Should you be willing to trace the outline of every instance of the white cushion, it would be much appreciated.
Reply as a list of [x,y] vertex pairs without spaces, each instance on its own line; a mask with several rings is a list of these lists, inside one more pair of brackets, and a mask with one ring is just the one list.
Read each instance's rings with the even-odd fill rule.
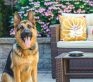
[[85,16],[86,18],[87,24],[88,26],[92,26],[93,24],[93,14],[78,14],[66,13],[62,13],[63,16],[75,16],[73,17],[81,16]]
[[57,47],[60,48],[93,48],[93,41],[58,41],[57,43]]
[[93,41],[93,26],[88,26],[88,36],[87,40],[92,41]]

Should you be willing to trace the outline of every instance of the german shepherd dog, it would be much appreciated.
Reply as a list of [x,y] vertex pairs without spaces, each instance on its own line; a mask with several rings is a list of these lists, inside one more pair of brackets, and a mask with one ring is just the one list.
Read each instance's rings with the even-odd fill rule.
[[23,20],[22,22],[21,17],[17,12],[14,16],[14,24],[15,34],[16,42],[13,46],[13,48],[9,55],[7,59],[7,62],[3,73],[1,78],[2,82],[37,82],[37,70],[39,58],[38,46],[37,41],[37,32],[36,28],[35,21],[32,11],[30,11],[32,10],[28,11],[28,20]]

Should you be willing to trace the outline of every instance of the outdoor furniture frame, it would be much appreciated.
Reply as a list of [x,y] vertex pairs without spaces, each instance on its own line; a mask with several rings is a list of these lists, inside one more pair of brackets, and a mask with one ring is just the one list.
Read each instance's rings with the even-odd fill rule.
[[[73,75],[76,76],[83,77],[81,76],[86,76],[87,78],[93,76],[93,71],[91,72],[92,71],[87,69],[85,70],[81,71],[83,72],[72,72],[74,71],[70,72],[70,68],[69,70],[70,66],[70,60],[74,60],[72,61],[80,59],[84,60],[89,59],[93,59],[93,53],[84,53],[83,56],[77,57],[72,57],[68,55],[70,54],[66,53],[62,53],[62,54],[56,57],[56,82],[70,82],[71,75],[72,77]],[[88,61],[87,62],[88,64]],[[93,65],[93,62],[92,63]]]
[[[52,25],[50,26],[51,30],[51,56],[52,70],[52,77],[55,78],[56,76],[56,62],[55,57],[62,53],[66,52],[75,51],[91,52],[93,52],[93,48],[57,48],[57,42],[59,41],[60,33],[60,25],[59,24],[57,25]],[[80,59],[76,60],[75,59],[74,63],[72,59],[70,63],[71,65],[70,71],[71,70],[80,71],[84,70],[85,66],[87,68],[89,68],[89,70],[93,70],[93,64],[91,62],[93,62],[93,58],[92,60],[88,59],[85,60]],[[90,63],[87,64],[87,62],[88,60]],[[81,63],[83,62],[86,62],[85,64]],[[76,62],[78,66],[78,67],[77,69]],[[87,77],[85,76],[84,76],[85,78]],[[91,77],[93,77],[92,75]]]

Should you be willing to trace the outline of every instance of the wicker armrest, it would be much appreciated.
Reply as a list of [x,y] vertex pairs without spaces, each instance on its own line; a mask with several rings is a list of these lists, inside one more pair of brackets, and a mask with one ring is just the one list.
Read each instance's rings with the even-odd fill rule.
[[59,41],[59,37],[60,29],[59,30],[60,26],[59,24],[54,24],[56,25],[52,25],[50,26],[51,30],[51,40],[52,42],[56,42]]
[[51,56],[52,70],[52,77],[55,78],[56,74],[55,75],[56,68],[55,70],[56,66],[56,64],[55,66],[56,62],[55,58],[58,54],[57,43],[58,40],[59,42],[59,32],[60,30],[59,29],[60,25],[52,25],[50,26],[51,30]]

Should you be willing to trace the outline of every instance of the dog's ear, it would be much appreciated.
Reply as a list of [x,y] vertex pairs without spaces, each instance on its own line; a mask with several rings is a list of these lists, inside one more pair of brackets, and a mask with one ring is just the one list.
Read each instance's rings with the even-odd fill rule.
[[35,24],[35,19],[32,11],[30,11],[32,10],[28,11],[28,19],[34,26]]
[[21,17],[17,11],[14,15],[14,28],[18,27],[17,26],[21,21]]

